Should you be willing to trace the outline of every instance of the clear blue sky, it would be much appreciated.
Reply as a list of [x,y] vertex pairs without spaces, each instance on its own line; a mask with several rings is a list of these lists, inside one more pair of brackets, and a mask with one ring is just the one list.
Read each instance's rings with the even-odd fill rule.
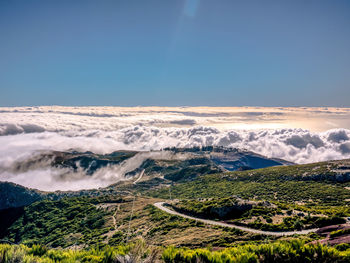
[[152,0],[126,1],[81,0],[31,1],[0,0],[0,106],[45,105],[104,105],[127,106],[148,105],[171,106],[243,106],[350,106],[350,0],[311,1],[306,0],[276,1],[191,0],[185,1]]

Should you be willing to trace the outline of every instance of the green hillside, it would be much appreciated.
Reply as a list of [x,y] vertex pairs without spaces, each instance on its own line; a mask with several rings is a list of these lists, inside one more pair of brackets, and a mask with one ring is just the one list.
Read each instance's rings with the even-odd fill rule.
[[[0,239],[28,246],[2,245],[0,251],[0,256],[7,262],[18,253],[22,259],[27,257],[34,261],[41,256],[42,262],[54,262],[55,253],[64,258],[65,262],[91,262],[120,262],[115,261],[121,248],[124,256],[131,251],[131,247],[142,242],[145,250],[137,262],[143,262],[142,257],[154,257],[166,262],[196,262],[200,259],[204,262],[305,262],[301,259],[309,258],[307,262],[348,262],[350,236],[346,220],[350,213],[349,203],[350,197],[349,183],[343,168],[349,163],[345,160],[302,165],[271,167],[262,169],[201,175],[191,179],[168,183],[154,183],[154,177],[135,184],[127,181],[104,189],[82,192],[83,196],[77,197],[78,193],[57,195],[57,200],[43,199],[21,208],[2,210],[6,225],[1,228]],[[267,231],[290,231],[315,228],[325,229],[316,233],[287,237],[281,237],[252,233],[232,228],[211,225],[167,213],[152,205],[160,200],[169,203],[168,207],[187,215]],[[44,250],[35,256],[32,251],[36,244],[44,246]],[[330,246],[313,244],[318,241],[325,244],[330,242]],[[81,252],[68,252],[77,248]],[[106,260],[108,253],[114,256]],[[50,248],[60,249],[51,252]]]
[[173,199],[223,198],[235,196],[244,199],[257,200],[259,201],[264,200],[284,203],[294,207],[301,206],[305,209],[312,211],[325,212],[333,214],[341,213],[343,216],[350,215],[348,206],[350,199],[350,191],[347,187],[350,185],[348,181],[344,179],[345,176],[336,172],[348,160],[341,162],[328,162],[300,165],[274,167],[245,171],[240,171],[208,175],[203,176],[189,182],[172,186],[171,189],[165,188],[155,191],[150,191],[146,194],[156,197],[168,199],[170,191]]

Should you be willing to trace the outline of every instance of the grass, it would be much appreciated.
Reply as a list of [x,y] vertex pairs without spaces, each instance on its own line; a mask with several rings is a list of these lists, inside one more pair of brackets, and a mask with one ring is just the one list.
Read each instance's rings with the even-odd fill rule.
[[262,237],[235,230],[205,225],[199,222],[168,214],[154,207],[153,203],[160,201],[159,199],[140,197],[135,198],[133,216],[130,218],[133,205],[133,196],[118,197],[105,195],[99,198],[82,197],[78,198],[65,198],[58,201],[41,201],[24,208],[24,214],[16,220],[8,230],[4,238],[14,242],[28,245],[41,244],[54,248],[66,248],[75,247],[82,248],[93,247],[102,248],[109,245],[114,246],[123,244],[127,241],[133,241],[142,236],[148,244],[159,246],[172,244],[182,246],[199,247],[203,244],[212,244],[218,246],[227,246],[236,241],[247,241],[251,239],[261,239]]
[[[168,263],[182,262],[183,263],[201,262],[214,263],[246,263],[282,262],[286,263],[291,262],[296,263],[313,262],[317,263],[330,262],[341,263],[349,262],[350,258],[350,251],[349,246],[339,246],[336,248],[318,244],[309,244],[302,240],[297,240],[292,240],[258,244],[253,243],[249,244],[240,244],[227,248],[218,250],[214,250],[210,247],[197,249],[179,248],[172,246],[165,248],[162,253],[162,261]],[[113,247],[107,247],[100,249],[85,249],[79,250],[63,249],[59,250],[55,249],[49,249],[44,246],[36,245],[30,247],[23,245],[16,245],[0,244],[0,262],[16,262],[49,263],[62,262],[66,263],[77,262],[105,263],[114,262],[154,262],[159,259],[158,255],[159,249],[152,247],[148,247],[143,241],[139,241],[131,244]]]
[[349,262],[350,258],[350,247],[346,244],[336,246],[332,247],[325,245],[309,243],[305,240],[295,239],[279,241],[253,242],[238,244],[222,249],[214,249],[210,246],[206,248],[188,249],[190,248],[178,248],[171,246],[162,249],[146,245],[144,241],[140,239],[127,245],[122,245],[110,247],[74,250],[70,249],[50,249],[41,245],[35,245],[31,246],[19,245],[0,244],[0,262],[9,263],[15,262],[42,263],[50,263],[61,262],[65,263],[82,262],[101,263],[124,262],[133,262],[137,263],[146,262],[159,262],[174,263],[178,262],[185,263],[199,262],[216,263],[258,263],[271,262],[298,263],[311,262],[324,263],[329,262],[342,263]]
[[[329,184],[321,182],[305,181],[287,181],[279,180],[257,181],[245,180],[241,181],[233,176],[225,176],[221,174],[207,175],[187,183],[174,185],[171,189],[172,198],[183,199],[208,198],[223,198],[235,195],[245,199],[267,200],[274,201],[279,201],[291,203],[298,201],[309,203],[321,203],[330,206],[338,206],[347,204],[347,199],[350,199],[350,191],[346,189],[339,184]],[[169,199],[169,191],[166,187],[160,190],[147,193],[154,197]],[[349,209],[347,211],[350,216]]]
[[226,246],[237,241],[247,241],[252,238],[257,239],[261,238],[260,236],[249,234],[238,230],[226,229],[219,227],[211,226],[192,220],[187,219],[166,213],[153,206],[159,199],[146,198],[142,197],[136,197],[134,205],[134,216],[130,219],[132,204],[126,202],[121,204],[120,209],[117,214],[117,229],[122,233],[128,233],[130,222],[130,234],[129,239],[133,240],[141,235],[148,244],[159,246],[175,245],[180,246],[199,247],[205,244],[212,244],[218,246]]
[[130,251],[131,247],[130,245],[126,246],[111,247],[100,249],[78,250],[65,250],[49,249],[44,246],[38,245],[34,245],[30,247],[23,245],[16,245],[0,244],[0,262],[8,263],[17,262],[40,263],[49,263],[62,262],[66,263],[81,262],[89,262],[93,263],[104,262],[116,262],[117,256],[124,256]]
[[[171,198],[182,200],[173,206],[176,210],[199,217],[222,220],[229,220],[234,223],[246,225],[253,228],[271,231],[283,231],[327,226],[328,225],[345,223],[343,217],[350,216],[350,207],[348,206],[350,198],[350,190],[345,188],[347,183],[337,182],[334,170],[338,164],[333,162],[313,163],[315,164],[272,167],[254,170],[204,175],[186,183],[177,183],[169,188],[165,187],[155,191],[150,191],[146,193],[154,197],[168,199],[171,193]],[[262,205],[247,206],[243,209],[236,205],[237,198],[254,201],[259,204],[266,200],[273,204],[275,208]],[[300,211],[296,214],[287,215],[286,211]],[[276,223],[272,222],[274,217],[283,219]]]
[[164,251],[162,257],[165,262],[170,263],[177,262],[190,263],[195,262],[236,263],[251,263],[276,262],[293,263],[316,262],[314,263],[331,262],[339,263],[342,262],[349,262],[350,258],[350,250],[341,251],[331,247],[319,244],[305,244],[305,242],[300,240],[293,240],[289,241],[280,241],[267,244],[249,244],[239,245],[221,250],[216,251],[206,248],[191,250],[192,249],[169,247]]
[[157,248],[148,246],[142,239],[139,239],[134,242],[126,245],[112,246],[108,246],[101,248],[95,248],[75,250],[69,249],[48,249],[47,247],[40,245],[27,246],[23,245],[18,245],[0,244],[0,262],[9,263],[23,262],[30,263],[54,263],[58,262],[69,263],[83,262],[98,263],[103,263],[144,262],[155,262],[159,257],[159,249]]
[[[254,229],[258,229],[268,231],[289,231],[320,227],[337,224],[345,223],[345,219],[338,216],[332,215],[331,216],[321,215],[316,216],[309,213],[305,213],[298,211],[294,211],[286,204],[276,203],[278,204],[272,204],[269,202],[251,202],[232,197],[228,198],[213,198],[201,200],[184,200],[171,204],[172,207],[179,212],[202,218],[224,220],[240,225],[247,226]],[[276,223],[271,219],[276,216],[280,218],[280,222]]]
[[350,190],[345,188],[348,184],[335,181],[336,176],[332,170],[336,165],[330,162],[312,164],[288,166],[271,167],[247,171],[240,171],[225,173],[205,175],[185,183],[177,183],[169,188],[165,187],[155,191],[149,191],[145,193],[151,197],[169,199],[171,193],[171,198],[183,200],[187,199],[192,200],[206,198],[223,199],[234,196],[247,200],[264,201],[264,200],[285,205],[289,209],[297,209],[306,213],[323,214],[330,216],[350,216],[350,209],[349,205],[350,195]]

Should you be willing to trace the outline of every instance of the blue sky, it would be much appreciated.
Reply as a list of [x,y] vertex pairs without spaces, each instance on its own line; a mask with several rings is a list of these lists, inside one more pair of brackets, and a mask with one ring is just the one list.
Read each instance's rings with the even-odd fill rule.
[[0,0],[0,106],[54,105],[177,106],[334,106],[346,107],[350,105],[350,1],[343,0],[331,1],[212,1],[208,0],[166,1],[129,1],[72,1]]

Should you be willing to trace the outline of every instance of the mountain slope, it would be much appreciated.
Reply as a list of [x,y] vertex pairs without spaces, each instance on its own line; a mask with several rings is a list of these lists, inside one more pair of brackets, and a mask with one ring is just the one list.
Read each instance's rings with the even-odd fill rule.
[[[144,185],[145,190],[177,182],[192,180],[200,176],[234,170],[242,170],[259,168],[268,166],[287,165],[292,164],[282,160],[271,159],[248,151],[218,147],[205,147],[201,148],[173,148],[160,151],[143,152],[127,151],[118,151],[107,154],[97,154],[90,152],[61,152],[57,151],[45,152],[40,152],[35,155],[16,163],[6,171],[15,174],[26,173],[31,174],[36,173],[37,169],[55,169],[55,177],[51,179],[53,185],[56,179],[60,182],[78,181],[88,178],[103,178],[106,173],[116,174],[120,181],[113,186],[94,190],[68,191],[57,191],[53,193],[39,191],[23,187],[19,185],[4,182],[0,182],[0,209],[24,206],[43,198],[56,199],[64,196],[97,195],[103,194],[107,191],[118,191],[118,187],[128,183],[128,180],[143,174],[139,186]],[[106,186],[114,183],[113,179],[108,179]]]
[[[3,212],[12,219],[2,231],[2,236],[16,242],[29,244],[40,243],[53,247],[66,247],[77,246],[81,247],[115,245],[141,237],[151,245],[172,245],[198,247],[208,244],[221,247],[230,246],[235,242],[260,241],[265,240],[265,236],[217,226],[209,226],[205,224],[165,213],[154,206],[155,202],[170,202],[173,209],[198,217],[205,218],[265,231],[293,231],[344,223],[345,217],[350,216],[348,204],[350,197],[349,182],[333,180],[340,174],[346,174],[350,160],[343,160],[303,165],[280,166],[246,171],[223,172],[202,175],[186,180],[172,181],[148,175],[137,182],[125,181],[104,189],[74,192],[60,192],[62,199],[37,201],[16,213]],[[310,234],[302,238],[311,241],[321,238],[317,234]],[[150,165],[142,166],[144,170],[153,167],[150,171],[156,171],[155,164],[160,160],[154,160]],[[52,192],[44,197],[54,199]],[[74,197],[74,193],[89,196]],[[192,166],[200,165],[196,159]]]
[[43,197],[43,195],[40,191],[32,189],[27,188],[13,183],[5,182],[0,182],[0,210],[12,207],[19,207],[27,205],[39,200]]

